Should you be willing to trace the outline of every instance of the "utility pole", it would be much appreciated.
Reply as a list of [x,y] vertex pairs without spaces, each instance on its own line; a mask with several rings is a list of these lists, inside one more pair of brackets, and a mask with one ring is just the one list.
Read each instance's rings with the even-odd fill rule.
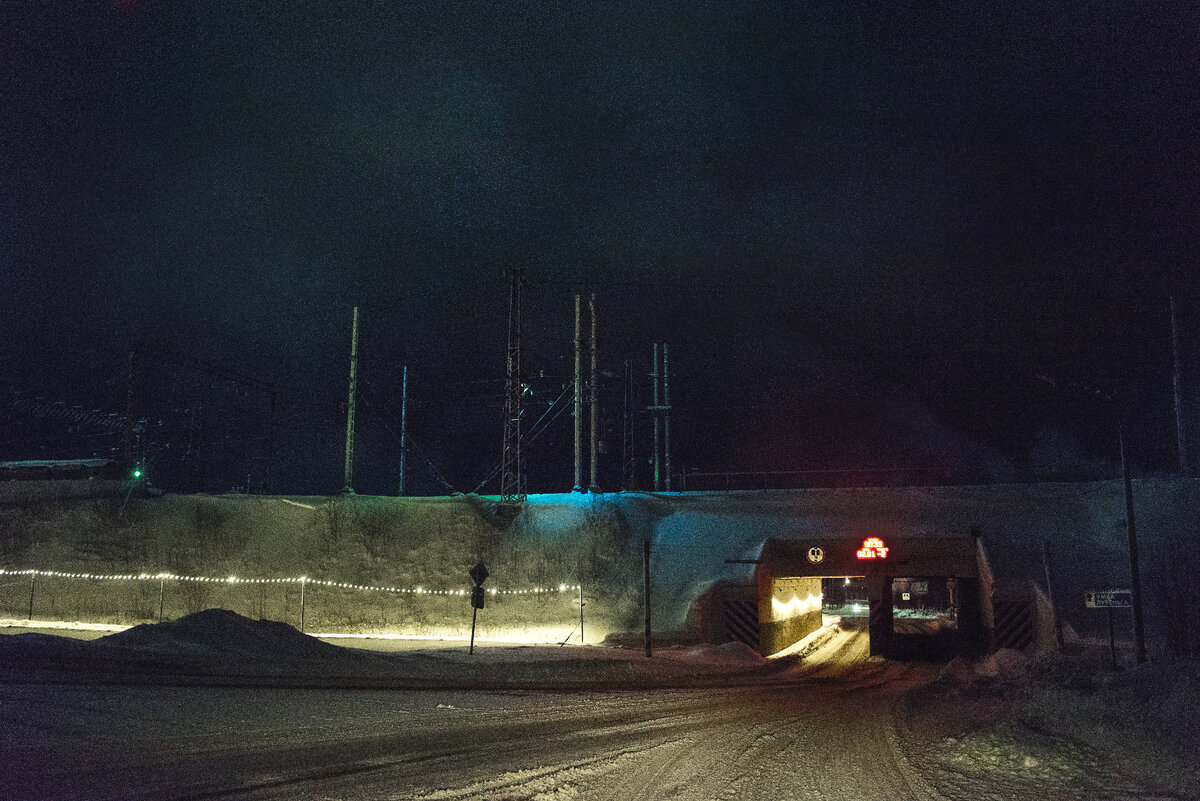
[[[669,414],[671,407],[669,402],[668,363],[668,351],[666,343],[654,343],[653,348],[653,370],[651,374],[653,382],[653,402],[649,409],[653,416],[654,446],[653,465],[654,478],[653,485],[655,491],[661,491],[663,487],[662,476],[665,468],[666,490],[670,492],[670,437]],[[660,419],[663,425],[664,442],[660,444]],[[660,344],[662,355],[661,370],[660,372],[659,352]],[[662,386],[662,398],[660,404],[660,379]]]
[[1146,659],[1138,546],[1134,513],[1131,476],[1130,469],[1126,453],[1123,425],[1119,434],[1119,442],[1127,519],[1131,581],[1131,592],[1133,607],[1136,660],[1138,664],[1146,663]]
[[597,461],[598,443],[597,420],[597,358],[595,293],[589,297],[589,305],[591,329],[590,334],[590,369],[589,392],[590,436],[590,472],[589,491],[595,493],[600,492],[597,477]]
[[575,294],[574,359],[574,479],[573,492],[583,492],[582,479],[582,411],[581,356],[581,295]]
[[622,438],[622,476],[621,489],[626,491],[635,489],[636,477],[636,470],[633,449],[633,435],[631,414],[632,404],[632,368],[630,359],[624,362],[624,392]]
[[653,419],[653,491],[661,491],[660,466],[660,436],[659,371],[659,343],[653,343],[653,366],[651,374],[653,385],[653,401],[650,409]]
[[402,371],[402,398],[400,444],[400,473],[398,495],[402,496],[406,495],[406,434],[407,428],[406,424],[407,412],[407,365],[404,365]]
[[353,312],[350,370],[347,413],[347,424],[344,466],[344,482],[343,493],[353,493],[352,483],[353,477],[353,459],[357,366],[359,309],[355,305]]
[[520,445],[521,433],[521,290],[524,279],[522,267],[509,267],[510,288],[509,295],[508,341],[506,365],[505,411],[500,487],[500,505],[514,511],[524,499]]
[[1180,357],[1179,350],[1179,340],[1174,296],[1170,296],[1170,316],[1172,336],[1173,366],[1173,390],[1179,466],[1180,471],[1186,473],[1188,469],[1188,462],[1183,421]]
[[669,385],[668,352],[667,343],[662,343],[663,369],[664,442],[665,490],[671,492],[671,458],[670,435],[670,416]]
[[264,494],[271,494],[273,487],[273,465],[277,419],[277,391],[273,386],[270,390],[270,420],[268,433],[267,453],[264,486]]

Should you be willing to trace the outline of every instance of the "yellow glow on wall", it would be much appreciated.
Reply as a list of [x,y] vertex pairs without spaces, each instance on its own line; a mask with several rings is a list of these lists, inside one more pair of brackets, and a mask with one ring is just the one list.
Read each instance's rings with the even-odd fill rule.
[[773,619],[780,620],[798,616],[822,609],[822,594],[815,595],[810,594],[803,600],[794,595],[786,602],[782,602],[777,598],[772,598]]

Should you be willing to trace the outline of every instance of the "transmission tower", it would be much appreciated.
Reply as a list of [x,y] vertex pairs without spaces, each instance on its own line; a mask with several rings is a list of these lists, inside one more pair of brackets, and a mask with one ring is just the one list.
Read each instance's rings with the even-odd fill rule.
[[521,379],[521,292],[524,279],[523,268],[514,266],[509,268],[509,304],[503,442],[500,485],[500,506],[514,510],[525,498],[523,483],[520,445],[521,435],[521,399],[523,391]]

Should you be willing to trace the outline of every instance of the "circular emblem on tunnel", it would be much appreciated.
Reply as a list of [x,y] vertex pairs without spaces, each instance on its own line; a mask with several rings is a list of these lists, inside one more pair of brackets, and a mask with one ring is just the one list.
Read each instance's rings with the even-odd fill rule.
[[816,564],[822,562],[825,556],[824,551],[821,547],[814,546],[808,550],[807,557],[810,562]]

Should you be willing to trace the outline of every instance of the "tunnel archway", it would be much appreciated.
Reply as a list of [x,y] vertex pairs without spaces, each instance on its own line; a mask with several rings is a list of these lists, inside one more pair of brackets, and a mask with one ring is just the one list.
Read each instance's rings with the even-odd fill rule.
[[[764,546],[755,571],[758,605],[761,651],[765,656],[787,647],[820,628],[833,611],[852,626],[864,626],[869,630],[871,654],[902,658],[942,658],[955,653],[986,652],[990,642],[990,574],[981,545],[975,535],[913,536],[900,534],[886,537],[871,535],[848,535],[801,539],[769,539]],[[842,598],[834,596],[840,585]]]

